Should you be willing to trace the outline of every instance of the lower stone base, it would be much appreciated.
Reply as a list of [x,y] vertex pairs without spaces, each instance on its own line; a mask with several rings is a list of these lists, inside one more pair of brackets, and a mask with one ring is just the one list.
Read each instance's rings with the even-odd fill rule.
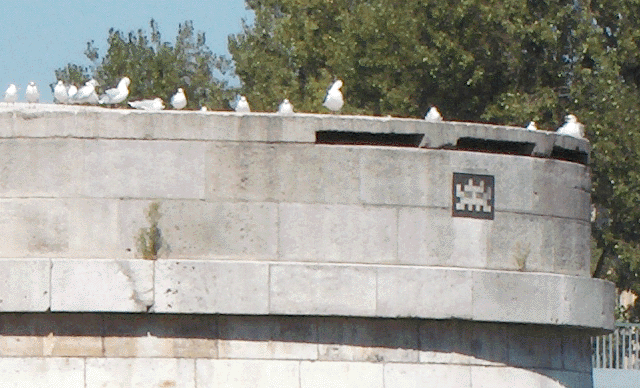
[[590,333],[583,330],[537,325],[522,325],[443,320],[377,319],[329,317],[175,315],[167,314],[114,314],[13,313],[0,315],[0,379],[4,386],[37,387],[248,387],[310,388],[353,387],[371,388],[446,387],[583,387],[592,387]]

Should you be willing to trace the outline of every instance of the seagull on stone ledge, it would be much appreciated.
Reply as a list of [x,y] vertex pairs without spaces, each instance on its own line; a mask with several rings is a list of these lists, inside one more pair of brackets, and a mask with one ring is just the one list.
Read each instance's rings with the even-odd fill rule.
[[161,98],[157,98],[153,99],[149,99],[129,102],[130,106],[136,109],[147,110],[155,111],[164,109],[164,104]]
[[99,97],[99,104],[117,104],[122,102],[128,97],[129,91],[128,87],[132,81],[127,77],[123,77],[119,82],[116,88],[109,89],[105,91],[106,92]]
[[236,112],[243,113],[247,113],[251,112],[248,102],[245,96],[240,96],[240,97],[236,104],[234,109]]
[[527,127],[526,126],[526,130],[532,131],[536,131],[537,129],[537,127],[535,121],[530,121]]
[[69,98],[68,93],[68,89],[64,84],[62,80],[59,80],[55,87],[54,88],[54,98],[57,103],[61,104],[65,104],[68,102]]
[[182,88],[178,88],[177,93],[171,97],[170,102],[173,108],[179,110],[180,110],[186,107],[187,103],[186,95],[185,94]]
[[35,83],[36,82],[30,81],[25,91],[25,97],[28,103],[38,103],[39,101],[40,94]]
[[584,125],[578,122],[577,118],[574,114],[570,114],[565,117],[565,124],[557,129],[556,133],[564,135],[571,136],[577,138],[584,138],[585,134],[584,129]]
[[284,99],[280,105],[279,106],[278,113],[282,115],[290,115],[294,113],[293,106],[289,101],[288,99]]
[[15,103],[17,99],[18,95],[17,88],[14,84],[10,84],[4,94],[4,101],[7,103]]
[[430,110],[426,113],[425,120],[431,122],[439,122],[443,120],[442,116],[438,110],[435,106],[431,106]]
[[344,104],[343,96],[340,89],[343,85],[343,81],[337,79],[328,89],[325,98],[323,102],[323,106],[334,112],[340,111]]

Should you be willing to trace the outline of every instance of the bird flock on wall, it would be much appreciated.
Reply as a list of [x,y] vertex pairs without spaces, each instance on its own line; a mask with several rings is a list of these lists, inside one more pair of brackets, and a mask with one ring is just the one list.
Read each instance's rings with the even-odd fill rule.
[[[57,104],[76,104],[109,105],[119,104],[125,101],[129,94],[129,87],[131,80],[127,77],[123,77],[115,88],[108,89],[99,97],[95,88],[100,84],[94,79],[89,80],[79,89],[73,85],[65,85],[60,79],[54,88],[54,99]],[[337,80],[329,85],[322,105],[333,112],[339,112],[344,104],[344,98],[340,89],[343,85],[343,81]],[[565,123],[555,131],[559,134],[579,138],[585,138],[584,124],[579,123],[575,115],[570,114],[565,117]],[[164,101],[160,98],[154,98],[128,102],[129,106],[136,109],[156,111],[165,109]],[[170,103],[173,109],[180,110],[185,108],[187,104],[187,98],[182,88],[178,88],[176,93],[170,99]],[[40,94],[35,83],[30,81],[25,91],[25,99],[31,105],[39,102]],[[248,113],[252,111],[245,96],[237,96],[236,100],[229,105],[238,113]],[[10,84],[4,94],[4,102],[11,105],[18,100],[18,89],[15,84]],[[429,122],[443,122],[443,117],[435,106],[431,106],[424,119]],[[277,114],[290,115],[294,114],[294,107],[286,97],[279,106]],[[525,129],[531,131],[537,131],[536,123],[532,120]],[[200,111],[206,111],[207,107],[202,106]]]

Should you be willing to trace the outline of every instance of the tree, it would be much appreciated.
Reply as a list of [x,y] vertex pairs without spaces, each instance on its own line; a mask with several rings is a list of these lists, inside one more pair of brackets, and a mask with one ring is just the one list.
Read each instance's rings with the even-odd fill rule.
[[93,64],[93,71],[71,63],[64,68],[56,70],[56,78],[63,81],[80,85],[93,76],[100,84],[103,89],[115,87],[121,77],[128,76],[131,80],[129,100],[145,99],[159,97],[167,102],[179,87],[183,88],[188,100],[187,109],[199,109],[202,105],[212,109],[223,110],[228,109],[228,102],[235,94],[229,87],[225,80],[217,78],[215,74],[226,75],[231,69],[230,61],[223,57],[215,55],[206,44],[205,34],[201,32],[196,33],[191,20],[180,25],[174,46],[167,42],[163,42],[157,23],[152,19],[150,23],[151,33],[149,37],[142,29],[127,34],[111,28],[107,39],[108,49],[101,61],[96,47],[93,41],[87,43],[86,56]]
[[[565,114],[573,112],[586,124],[588,137],[592,141],[593,201],[598,212],[593,228],[594,276],[612,279],[620,290],[629,290],[640,296],[640,119],[640,28],[636,17],[640,12],[638,0],[465,0],[454,3],[437,0],[413,0],[401,2],[381,0],[248,0],[249,7],[255,11],[255,24],[244,25],[242,33],[230,36],[229,45],[242,86],[241,90],[257,110],[274,110],[283,98],[289,98],[299,111],[320,112],[326,86],[336,77],[344,81],[345,113],[422,117],[431,104],[436,104],[447,119],[482,121],[520,126],[531,120],[537,121],[542,128],[555,129],[562,123]],[[640,320],[639,304],[626,313],[627,319]]]

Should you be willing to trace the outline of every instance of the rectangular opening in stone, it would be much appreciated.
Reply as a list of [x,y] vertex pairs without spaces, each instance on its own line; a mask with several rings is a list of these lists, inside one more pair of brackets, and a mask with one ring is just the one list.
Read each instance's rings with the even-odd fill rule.
[[519,142],[495,140],[475,138],[463,137],[458,139],[455,149],[459,150],[481,152],[518,155],[528,156],[532,154],[535,147],[535,143],[527,142]]
[[568,161],[583,164],[588,164],[588,154],[584,152],[577,150],[572,150],[554,146],[551,155],[551,159],[556,159]]
[[323,144],[346,145],[368,145],[383,146],[406,147],[419,147],[424,134],[405,134],[383,133],[349,132],[337,131],[316,131],[316,144]]

